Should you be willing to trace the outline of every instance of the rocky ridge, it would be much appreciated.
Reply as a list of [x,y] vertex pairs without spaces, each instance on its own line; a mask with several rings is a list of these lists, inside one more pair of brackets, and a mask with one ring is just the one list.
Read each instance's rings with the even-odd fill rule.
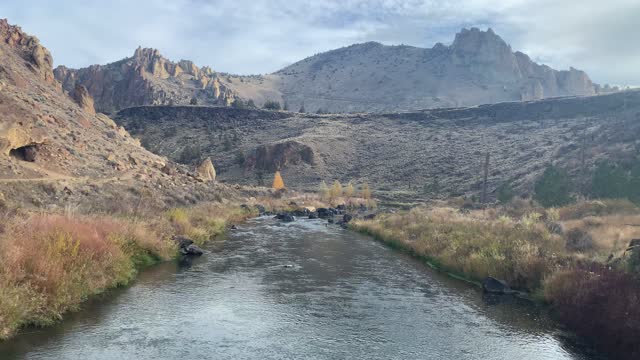
[[229,106],[238,98],[244,103],[251,99],[258,107],[268,101],[278,101],[290,110],[304,109],[309,112],[341,113],[358,112],[374,113],[476,105],[509,101],[524,101],[567,96],[588,96],[611,92],[617,89],[592,83],[587,74],[574,68],[560,71],[533,62],[526,54],[516,51],[491,29],[484,31],[473,28],[461,30],[449,46],[438,43],[432,49],[409,46],[388,46],[373,42],[358,44],[314,55],[268,75],[240,76],[214,72],[208,67],[199,68],[189,61],[172,62],[161,56],[158,50],[139,48],[132,57],[108,65],[96,65],[76,70],[58,67],[54,74],[67,91],[72,92],[76,83],[84,85],[96,101],[96,110],[109,113],[131,106],[150,105],[187,105],[195,98],[198,105]]
[[207,66],[199,68],[193,62],[186,60],[172,62],[164,58],[157,49],[139,48],[135,52],[133,56],[108,65],[93,65],[87,68],[75,70],[60,66],[54,70],[55,76],[62,84],[63,88],[70,93],[74,91],[77,85],[85,86],[90,94],[95,100],[97,112],[110,113],[127,107],[141,105],[165,105],[194,103],[201,104],[227,106],[231,104],[235,97],[233,91],[221,83],[220,75]]

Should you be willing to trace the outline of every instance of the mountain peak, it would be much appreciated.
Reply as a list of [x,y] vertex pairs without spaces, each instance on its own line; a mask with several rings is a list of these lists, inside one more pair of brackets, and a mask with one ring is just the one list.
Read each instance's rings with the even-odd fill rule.
[[461,50],[467,52],[480,52],[485,48],[488,50],[493,51],[498,50],[503,51],[507,50],[511,53],[511,47],[498,35],[489,27],[485,32],[476,27],[469,28],[471,29],[464,28],[455,35],[455,39],[452,45],[453,50]]

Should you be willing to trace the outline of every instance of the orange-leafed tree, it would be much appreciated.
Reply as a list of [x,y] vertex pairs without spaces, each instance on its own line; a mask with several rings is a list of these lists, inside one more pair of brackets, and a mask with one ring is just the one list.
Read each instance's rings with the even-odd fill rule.
[[273,182],[272,188],[276,190],[282,189],[285,188],[285,187],[280,171],[276,171]]

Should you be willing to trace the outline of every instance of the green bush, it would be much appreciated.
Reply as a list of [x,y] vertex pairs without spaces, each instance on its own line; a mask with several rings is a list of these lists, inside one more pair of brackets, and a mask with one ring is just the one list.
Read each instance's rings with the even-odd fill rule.
[[281,108],[281,106],[279,102],[277,101],[273,101],[269,100],[264,103],[263,108],[269,110],[280,110]]
[[597,167],[592,177],[591,192],[594,197],[599,198],[625,198],[630,192],[630,183],[628,174],[618,165],[602,162]]
[[539,203],[545,207],[549,207],[562,206],[572,202],[571,192],[573,192],[574,186],[566,173],[562,170],[552,165],[549,165],[535,183],[534,189],[535,193],[534,197]]
[[500,203],[504,204],[508,203],[514,198],[515,194],[513,188],[512,188],[510,183],[503,183],[497,190],[497,198]]

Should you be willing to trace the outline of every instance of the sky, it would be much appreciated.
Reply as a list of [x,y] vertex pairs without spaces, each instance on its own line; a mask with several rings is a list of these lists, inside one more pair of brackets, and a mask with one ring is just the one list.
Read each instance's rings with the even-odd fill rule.
[[36,35],[52,53],[56,64],[75,68],[111,62],[130,56],[138,46],[157,48],[166,57],[172,60],[190,59],[200,66],[208,65],[217,71],[241,74],[257,74],[270,73],[313,54],[360,42],[375,41],[391,45],[403,44],[421,47],[432,47],[437,41],[449,45],[462,27],[491,28],[515,49],[527,53],[535,61],[560,69],[567,69],[571,66],[586,71],[595,82],[622,85],[640,85],[640,0],[470,0],[464,1],[442,0],[237,0],[55,0],[1,0],[0,5],[0,18],[8,18],[10,23],[19,25],[30,34]]

